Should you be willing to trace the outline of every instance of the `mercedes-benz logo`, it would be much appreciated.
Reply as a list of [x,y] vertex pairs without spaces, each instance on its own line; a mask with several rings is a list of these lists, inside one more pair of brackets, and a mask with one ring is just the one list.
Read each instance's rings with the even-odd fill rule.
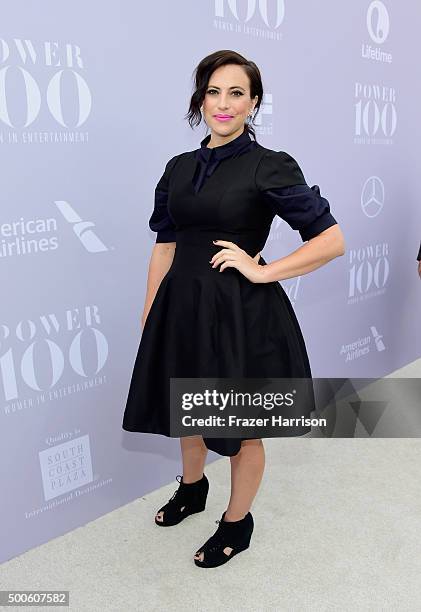
[[361,207],[365,215],[370,218],[376,217],[382,209],[384,205],[385,191],[383,182],[378,176],[371,176],[366,181],[363,187],[361,197]]

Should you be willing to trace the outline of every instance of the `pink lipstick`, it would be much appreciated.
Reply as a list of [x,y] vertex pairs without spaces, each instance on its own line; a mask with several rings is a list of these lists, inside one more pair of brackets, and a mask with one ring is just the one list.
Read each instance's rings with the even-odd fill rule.
[[225,115],[216,115],[213,117],[219,121],[227,121],[233,118],[231,117],[233,116]]

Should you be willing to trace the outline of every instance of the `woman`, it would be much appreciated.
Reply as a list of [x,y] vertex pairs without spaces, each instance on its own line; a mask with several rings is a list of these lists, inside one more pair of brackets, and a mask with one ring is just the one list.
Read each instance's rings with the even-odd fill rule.
[[[124,430],[169,435],[169,377],[312,377],[302,334],[291,303],[278,281],[308,273],[344,253],[344,240],[341,231],[317,185],[309,188],[296,161],[286,153],[270,150],[257,143],[251,123],[261,104],[263,91],[260,73],[256,65],[234,51],[222,50],[203,58],[195,70],[195,88],[187,115],[191,127],[203,118],[210,130],[198,150],[181,153],[170,159],[156,188],[154,209],[148,225],[158,234],[149,265],[147,293],[142,323],[144,327],[130,387],[123,423]],[[215,534],[195,553],[194,562],[198,567],[213,567],[225,563],[249,546],[254,524],[250,509],[263,475],[265,457],[262,439],[216,439],[198,435],[180,438],[183,472],[178,490],[156,515],[155,524],[162,526],[174,526],[190,515],[204,510],[210,483],[203,472],[208,448],[231,459],[231,497]],[[267,264],[260,255],[276,213],[298,230],[306,243],[288,256]]]

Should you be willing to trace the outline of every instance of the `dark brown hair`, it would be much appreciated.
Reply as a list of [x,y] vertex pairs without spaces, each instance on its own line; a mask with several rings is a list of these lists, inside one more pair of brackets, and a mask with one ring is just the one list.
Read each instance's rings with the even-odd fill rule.
[[250,96],[252,100],[257,94],[258,100],[254,108],[253,114],[250,123],[245,123],[245,130],[250,133],[256,141],[256,137],[254,129],[251,125],[260,107],[263,95],[263,87],[260,72],[257,66],[254,62],[248,60],[237,52],[230,50],[219,50],[209,55],[202,59],[193,72],[194,86],[194,91],[191,98],[188,112],[185,117],[188,121],[191,127],[199,125],[202,119],[200,108],[203,102],[210,77],[215,70],[221,66],[229,64],[236,64],[242,66],[248,77],[250,82]]

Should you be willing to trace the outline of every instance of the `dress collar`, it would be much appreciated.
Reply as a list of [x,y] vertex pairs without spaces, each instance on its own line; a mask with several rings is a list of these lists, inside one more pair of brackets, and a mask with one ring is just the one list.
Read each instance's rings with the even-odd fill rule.
[[250,145],[251,139],[249,134],[245,129],[242,134],[226,144],[211,148],[207,147],[212,134],[208,134],[200,143],[201,147],[198,151],[200,157],[205,161],[209,161],[210,157],[218,161],[227,157],[237,155],[245,148]]

